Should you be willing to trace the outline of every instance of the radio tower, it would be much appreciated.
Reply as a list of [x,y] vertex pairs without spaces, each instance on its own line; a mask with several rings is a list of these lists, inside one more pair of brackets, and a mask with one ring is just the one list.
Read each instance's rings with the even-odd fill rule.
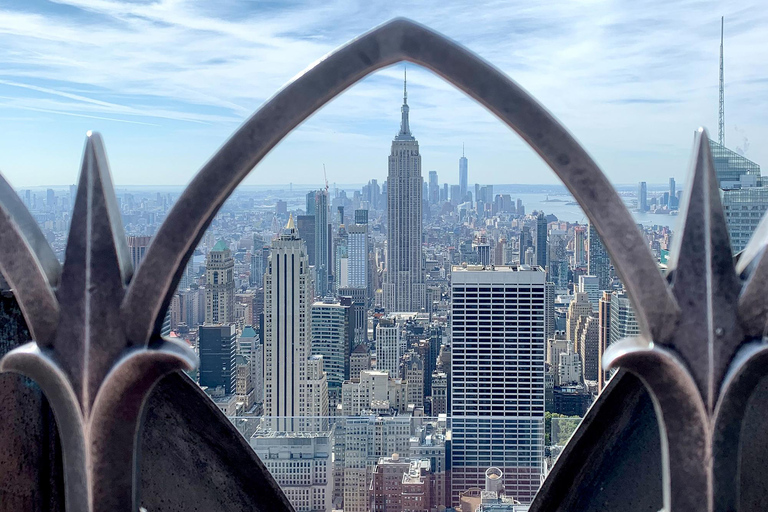
[[723,53],[723,29],[724,17],[721,17],[721,34],[720,57],[719,80],[719,144],[723,146],[725,145],[724,121],[724,76]]

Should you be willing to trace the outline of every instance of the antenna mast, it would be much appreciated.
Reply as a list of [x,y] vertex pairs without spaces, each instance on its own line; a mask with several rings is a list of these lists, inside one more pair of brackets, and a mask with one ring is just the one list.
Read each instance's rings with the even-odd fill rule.
[[325,192],[327,196],[329,188],[327,177],[325,164],[323,164],[323,168],[325,184]]
[[725,146],[724,120],[724,71],[723,48],[723,33],[724,17],[721,17],[721,33],[720,56],[719,79],[719,144]]

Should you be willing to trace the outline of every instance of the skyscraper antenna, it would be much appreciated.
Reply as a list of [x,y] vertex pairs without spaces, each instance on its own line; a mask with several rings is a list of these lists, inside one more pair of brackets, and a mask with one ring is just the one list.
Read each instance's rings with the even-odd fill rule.
[[719,144],[725,146],[724,118],[724,69],[723,46],[723,35],[724,17],[721,17],[721,33],[720,56],[719,79]]
[[465,155],[464,147],[464,143],[462,143],[462,157],[466,156]]
[[404,104],[407,104],[407,68],[404,64]]

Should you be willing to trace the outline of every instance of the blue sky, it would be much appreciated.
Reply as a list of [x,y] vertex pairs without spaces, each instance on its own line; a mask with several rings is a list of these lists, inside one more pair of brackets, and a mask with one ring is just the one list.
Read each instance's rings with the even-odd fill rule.
[[[338,1],[238,2],[232,1],[0,0],[0,171],[16,187],[71,184],[76,180],[86,130],[97,130],[103,134],[117,185],[173,185],[186,183],[229,135],[274,92],[314,61],[350,39],[395,16],[409,17],[453,38],[501,68],[539,100],[574,133],[614,183],[665,182],[669,176],[684,180],[695,127],[703,125],[717,136],[719,17],[725,14],[726,96],[726,143],[762,165],[768,167],[768,12],[762,0],[731,2],[646,0],[458,1]],[[398,129],[402,89],[402,64],[378,72],[347,91],[285,139],[248,178],[247,184],[321,183],[324,162],[331,182],[357,183],[385,176],[390,141]],[[558,180],[526,145],[486,111],[431,73],[409,64],[408,77],[412,130],[420,142],[424,174],[437,169],[441,181],[456,182],[462,142],[466,145],[471,183],[554,183]]]

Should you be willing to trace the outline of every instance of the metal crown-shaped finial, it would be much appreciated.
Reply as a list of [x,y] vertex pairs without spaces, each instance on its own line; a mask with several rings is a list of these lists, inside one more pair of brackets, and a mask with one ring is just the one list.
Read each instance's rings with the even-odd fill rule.
[[623,367],[640,377],[654,398],[669,466],[664,478],[666,510],[712,510],[712,499],[716,510],[735,510],[738,486],[737,478],[739,430],[749,394],[763,375],[768,353],[763,337],[768,319],[768,297],[765,293],[768,265],[765,252],[768,228],[768,217],[764,219],[735,266],[707,132],[701,128],[696,135],[692,165],[681,211],[683,222],[675,237],[668,279],[679,313],[673,329],[664,337],[643,336],[618,342],[605,352],[605,365]]
[[[0,216],[0,240],[16,240],[16,250],[26,249],[27,256],[16,261],[2,260],[2,270],[13,287],[35,341],[10,352],[0,362],[0,370],[16,372],[32,378],[41,386],[54,411],[60,433],[66,478],[66,510],[116,510],[134,504],[136,489],[131,483],[134,479],[137,435],[144,402],[155,383],[166,374],[178,369],[194,369],[198,359],[191,349],[178,341],[154,337],[143,344],[127,339],[121,306],[133,272],[102,141],[99,135],[88,133],[63,270],[59,266],[36,225],[30,223],[18,205],[5,206],[7,212],[13,208],[21,222],[10,222],[15,215]],[[5,200],[15,193],[4,180],[0,184]],[[126,479],[130,485],[113,485]]]

